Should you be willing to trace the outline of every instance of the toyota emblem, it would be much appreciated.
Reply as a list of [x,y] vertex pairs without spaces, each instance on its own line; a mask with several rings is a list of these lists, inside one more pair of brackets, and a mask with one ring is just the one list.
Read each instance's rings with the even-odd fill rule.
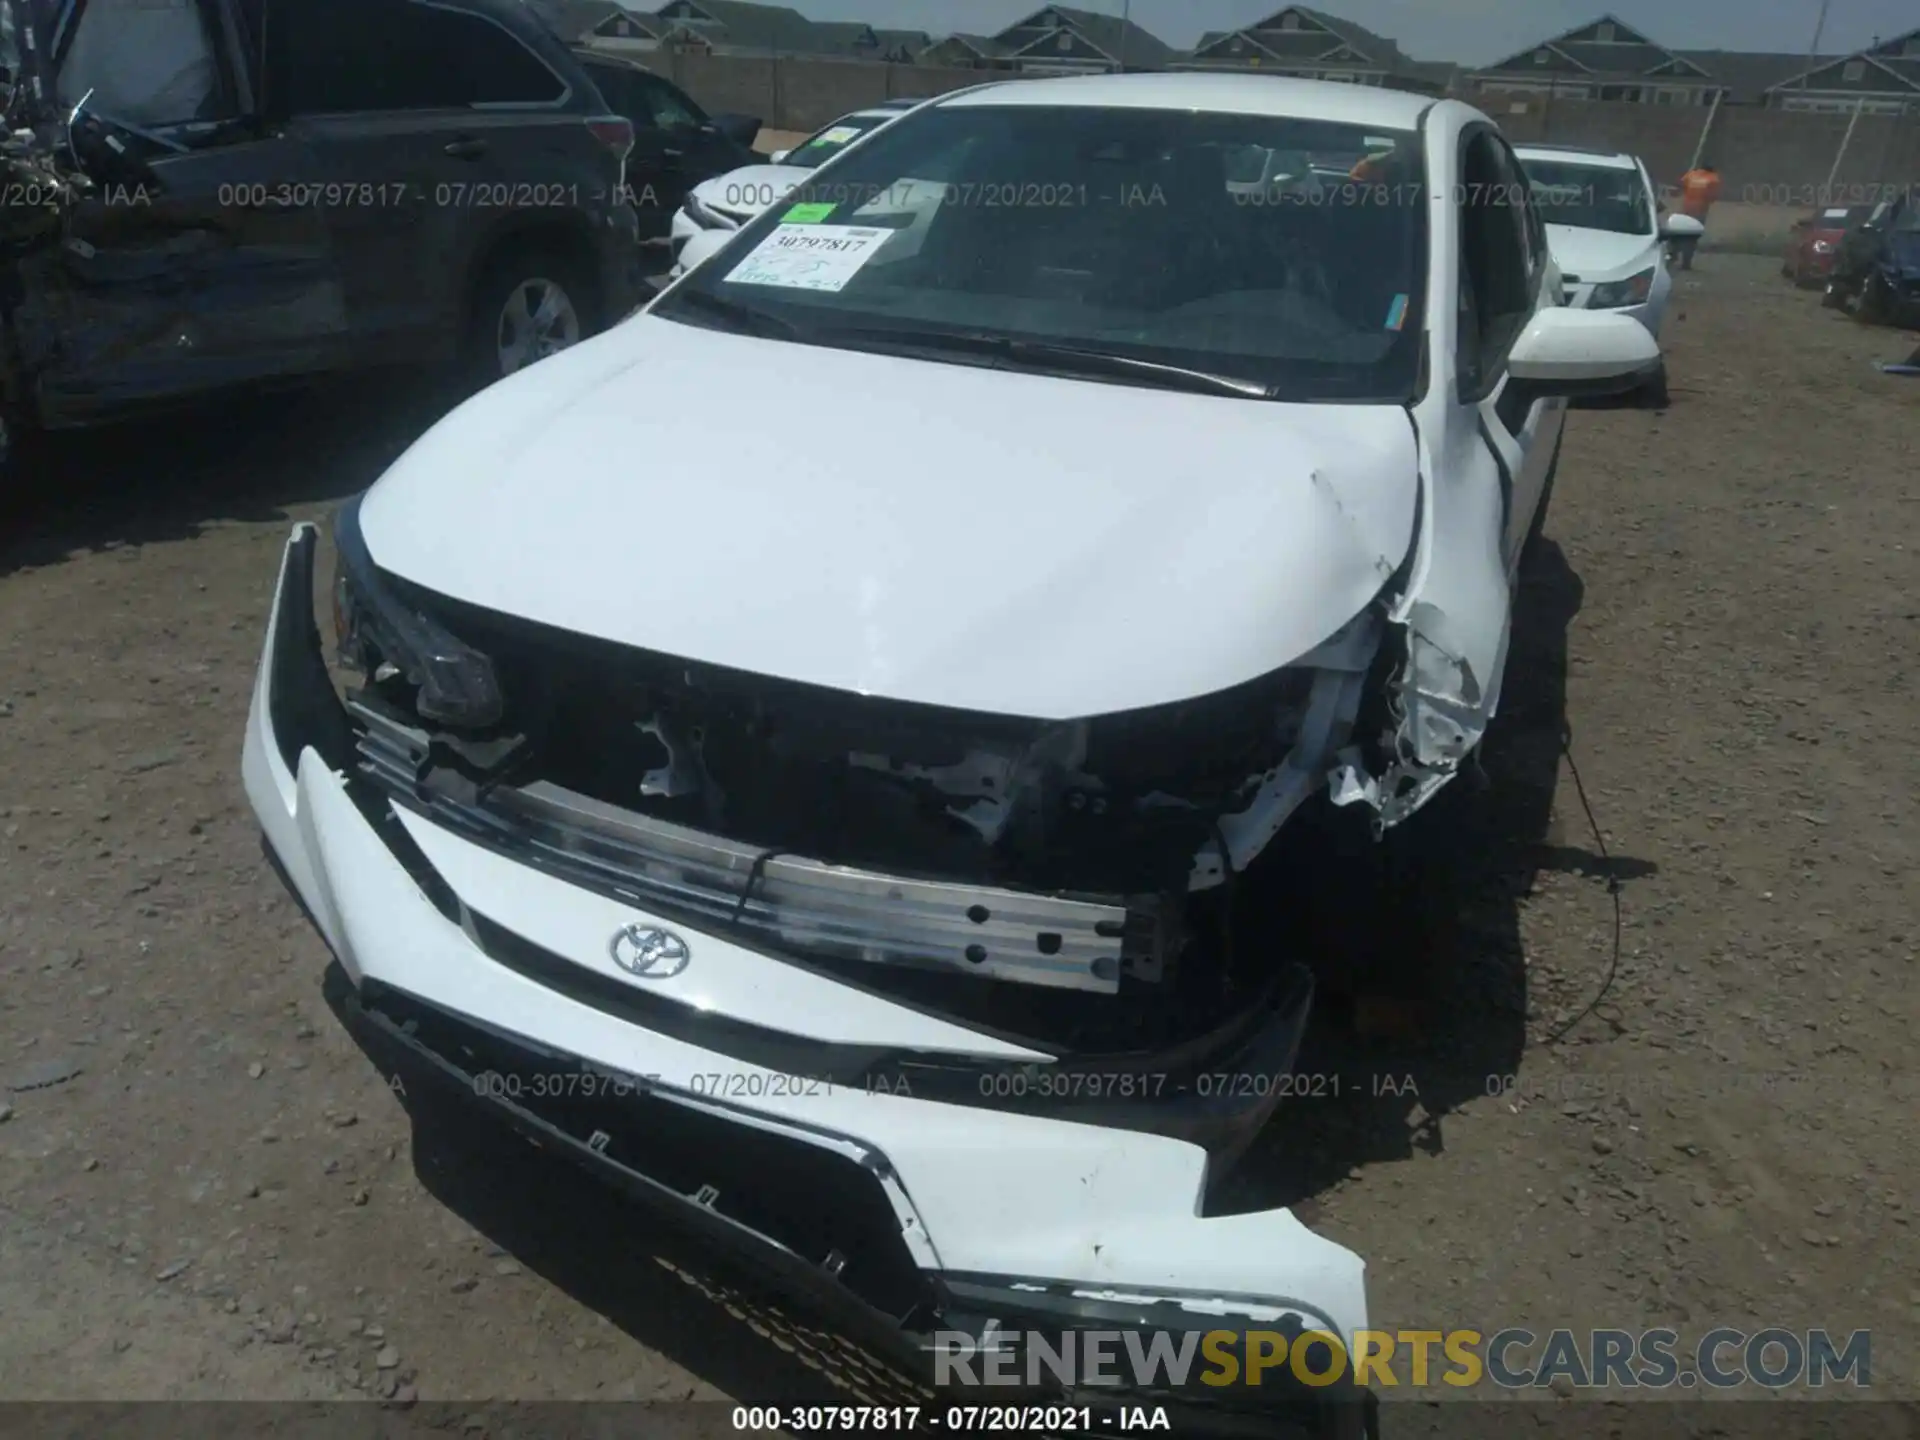
[[665,980],[675,977],[685,970],[690,962],[690,951],[683,938],[671,931],[656,927],[630,924],[617,931],[610,941],[609,954],[619,967],[635,977],[650,980]]

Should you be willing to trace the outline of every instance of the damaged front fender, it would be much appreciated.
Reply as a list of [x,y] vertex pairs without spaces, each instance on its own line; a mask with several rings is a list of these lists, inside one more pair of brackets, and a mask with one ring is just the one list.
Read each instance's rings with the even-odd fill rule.
[[1330,797],[1337,806],[1363,803],[1374,809],[1376,834],[1399,824],[1421,808],[1458,773],[1481,742],[1497,710],[1511,630],[1512,584],[1503,542],[1508,499],[1498,463],[1476,435],[1438,454],[1428,435],[1414,423],[1420,459],[1420,509],[1404,587],[1388,597],[1388,619],[1400,632],[1400,658],[1386,679],[1386,732],[1378,738],[1381,758],[1372,763],[1358,744],[1340,753],[1330,777]]

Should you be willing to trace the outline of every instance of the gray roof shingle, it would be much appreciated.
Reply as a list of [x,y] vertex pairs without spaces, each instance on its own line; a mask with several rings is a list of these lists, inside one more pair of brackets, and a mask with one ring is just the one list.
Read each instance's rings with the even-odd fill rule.
[[1163,68],[1178,52],[1136,22],[1109,15],[1055,4],[1029,15],[1003,30],[995,39],[1003,40],[1014,32],[1027,28],[1036,17],[1048,10],[1056,12],[1088,42],[1118,60],[1123,58],[1128,67]]
[[[798,54],[826,53],[813,21],[789,7],[750,3],[746,0],[691,0],[716,23],[675,20],[692,32],[706,37],[717,48],[749,51]],[[656,12],[656,19],[668,18]]]

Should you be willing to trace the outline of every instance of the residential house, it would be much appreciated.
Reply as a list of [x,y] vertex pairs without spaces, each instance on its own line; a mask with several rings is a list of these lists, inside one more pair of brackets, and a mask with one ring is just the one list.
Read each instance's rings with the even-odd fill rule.
[[1393,41],[1353,22],[1316,9],[1293,4],[1239,30],[1208,32],[1190,51],[1174,60],[1172,68],[1188,70],[1255,70],[1266,73],[1440,93],[1446,89],[1455,67],[1444,63],[1416,61],[1405,55]]
[[1764,103],[1773,108],[1832,112],[1861,110],[1867,113],[1891,114],[1920,113],[1920,30],[1914,30],[1849,56],[1822,57],[1810,68],[1803,59],[1792,73],[1766,88]]
[[631,10],[613,0],[565,0],[556,27],[569,43],[616,51],[658,49],[661,28],[653,16]]
[[822,55],[832,53],[815,23],[792,8],[735,0],[671,0],[648,17],[660,32],[660,43],[668,48],[722,55]]
[[820,53],[847,58],[866,59],[911,64],[933,43],[927,32],[876,28],[864,22],[823,22],[814,22],[813,28],[822,47]]
[[1470,94],[1541,95],[1659,105],[1703,106],[1715,103],[1764,104],[1770,87],[1807,67],[1807,56],[1756,52],[1673,50],[1611,15],[1604,16],[1462,76],[1462,87]]
[[1072,73],[1167,69],[1177,52],[1129,18],[1050,4],[992,36],[953,34],[932,45],[920,55],[923,64],[1039,73]]
[[958,68],[1009,70],[1015,68],[1011,58],[1003,53],[994,38],[976,34],[954,33],[933,42],[918,55],[920,63],[931,66]]

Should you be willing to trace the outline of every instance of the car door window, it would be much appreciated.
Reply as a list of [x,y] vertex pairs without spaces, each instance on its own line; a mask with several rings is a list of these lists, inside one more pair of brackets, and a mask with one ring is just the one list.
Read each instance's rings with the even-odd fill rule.
[[613,113],[629,120],[637,130],[648,128],[651,122],[647,111],[640,103],[629,81],[632,71],[627,66],[600,64],[587,64],[586,70],[605,103]]
[[91,93],[90,106],[101,114],[150,128],[233,118],[235,109],[225,92],[218,48],[197,0],[93,0],[82,11],[56,77],[57,98],[68,107]]
[[275,108],[295,115],[555,104],[566,96],[567,84],[518,38],[486,16],[407,0],[280,0],[280,24],[270,27],[272,72],[280,86]]
[[1522,243],[1526,257],[1528,297],[1530,301],[1537,297],[1550,254],[1543,221],[1522,165],[1517,156],[1504,141],[1496,141],[1497,157],[1502,173],[1501,186],[1518,209]]
[[[1508,350],[1531,314],[1540,270],[1530,263],[1524,198],[1527,188],[1516,167],[1504,163],[1499,140],[1489,131],[1471,132],[1463,142],[1459,213],[1461,261],[1460,285],[1460,322],[1457,359],[1461,400],[1482,400],[1498,384]],[[1544,247],[1537,265],[1544,266]]]
[[704,115],[685,97],[672,86],[652,75],[636,71],[630,80],[638,112],[662,130],[682,131],[696,128],[705,121]]

